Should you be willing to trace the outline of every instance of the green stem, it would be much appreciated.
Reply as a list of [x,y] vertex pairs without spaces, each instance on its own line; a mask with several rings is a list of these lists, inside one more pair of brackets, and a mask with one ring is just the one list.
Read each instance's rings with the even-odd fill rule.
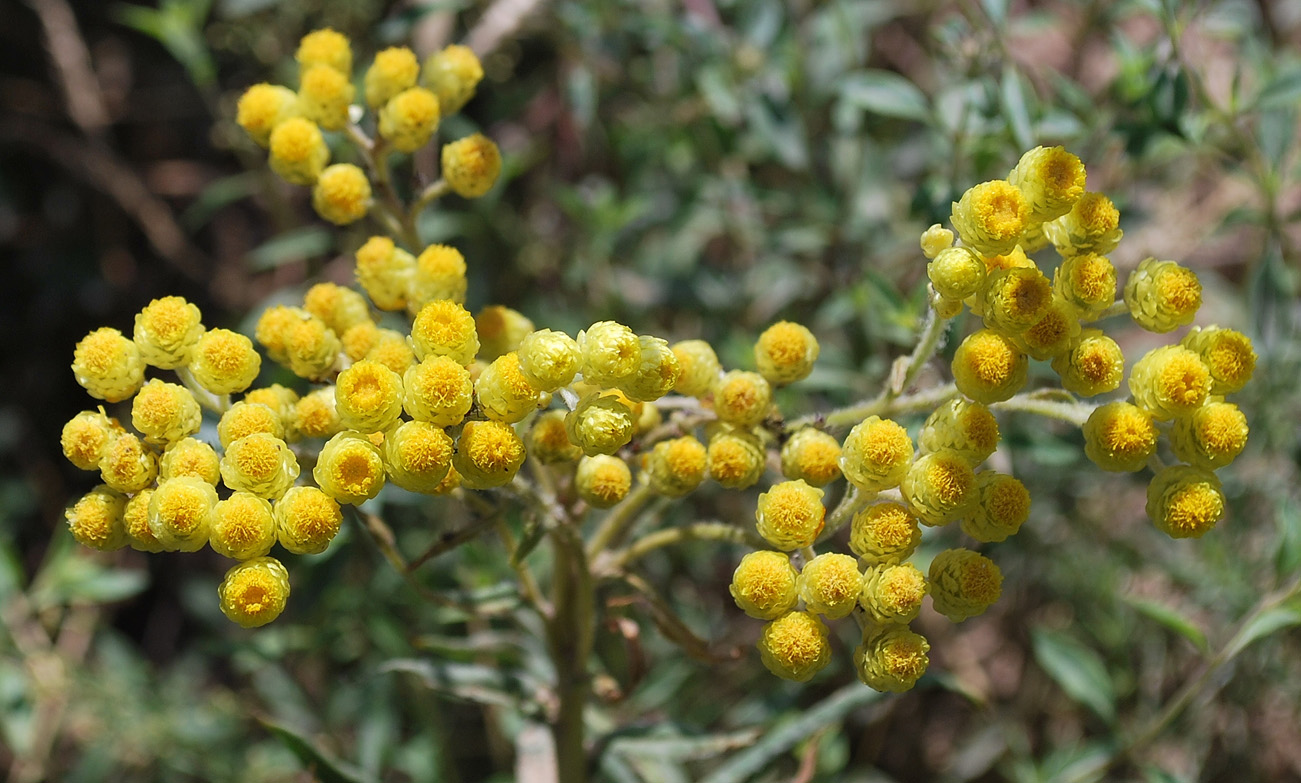
[[894,387],[887,389],[888,398],[893,399],[898,397],[915,383],[917,377],[936,352],[949,324],[948,320],[940,317],[934,308],[930,306],[919,341],[910,358],[901,383]]
[[422,190],[412,204],[408,214],[408,220],[414,225],[419,215],[428,204],[450,192],[450,186],[445,179],[440,178]]
[[1036,397],[1036,392],[1030,393],[1017,395],[1006,401],[994,403],[989,406],[991,410],[1012,411],[1032,414],[1067,422],[1081,428],[1098,406],[1089,403],[1071,402],[1059,402]]
[[819,423],[828,428],[839,428],[853,425],[872,415],[897,415],[932,409],[958,393],[954,384],[947,384],[935,388],[908,395],[889,397],[884,394],[874,399],[833,411],[821,417],[817,415],[807,416],[793,421],[787,425],[787,431],[792,432],[804,426]]
[[616,506],[609,512],[589,542],[586,550],[588,559],[595,560],[600,554],[611,546],[617,544],[618,540],[635,521],[640,510],[655,494],[648,484],[641,484],[636,487]]
[[582,541],[573,525],[562,522],[549,531],[555,553],[553,599],[554,613],[547,625],[548,648],[555,668],[558,705],[552,724],[556,752],[558,779],[561,783],[586,783],[589,774],[585,746],[584,712],[589,692],[587,664],[591,652],[595,617],[595,591]]
[[824,529],[817,539],[823,541],[831,537],[853,518],[854,514],[868,502],[875,498],[877,493],[862,492],[859,488],[851,484],[834,511],[827,518]]
[[194,396],[200,405],[220,415],[226,412],[230,406],[230,400],[229,395],[216,395],[201,386],[188,367],[183,366],[176,369],[177,376],[182,383]]
[[693,523],[683,527],[665,529],[648,534],[638,539],[612,558],[612,572],[608,575],[613,576],[622,571],[632,562],[658,549],[689,541],[708,540],[736,543],[744,543],[756,549],[764,549],[770,546],[755,533],[737,526],[720,522],[710,521]]

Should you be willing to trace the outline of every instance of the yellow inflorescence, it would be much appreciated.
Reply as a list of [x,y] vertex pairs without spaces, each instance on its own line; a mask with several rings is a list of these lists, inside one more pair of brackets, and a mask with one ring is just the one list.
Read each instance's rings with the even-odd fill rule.
[[756,513],[758,532],[771,544],[781,550],[790,551],[811,545],[824,528],[825,508],[822,503],[823,490],[812,487],[802,480],[780,482],[759,496]]
[[632,475],[627,463],[617,457],[606,455],[584,456],[579,462],[575,475],[575,486],[579,496],[592,507],[602,509],[612,507],[625,498],[632,486]]
[[799,599],[798,588],[798,573],[791,564],[788,555],[768,550],[761,550],[746,554],[734,571],[730,592],[738,607],[748,615],[757,619],[773,620],[792,610]]
[[790,611],[766,625],[758,645],[762,662],[774,674],[785,679],[801,682],[809,680],[830,662],[830,648],[828,640],[828,629],[816,615],[810,612]]
[[270,557],[260,557],[237,564],[228,571],[218,589],[220,608],[229,619],[246,628],[260,627],[272,621],[282,613],[287,602],[290,590],[287,569],[277,560]]
[[912,460],[914,448],[912,440],[902,426],[892,420],[871,416],[853,428],[845,439],[840,460],[840,467],[845,477],[854,485],[867,492],[874,492],[897,486],[903,478]]
[[444,145],[441,158],[444,179],[454,193],[466,198],[477,198],[483,196],[495,184],[501,171],[502,163],[500,151],[494,142],[481,134],[474,134],[468,137]]

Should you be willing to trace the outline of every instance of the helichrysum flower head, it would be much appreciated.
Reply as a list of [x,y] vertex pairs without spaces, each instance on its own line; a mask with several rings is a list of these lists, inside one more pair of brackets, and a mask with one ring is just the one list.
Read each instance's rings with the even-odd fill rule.
[[781,616],[766,625],[758,645],[762,662],[769,671],[781,678],[798,682],[806,682],[829,663],[831,654],[827,626],[812,612],[792,611]]
[[403,389],[401,376],[377,362],[364,360],[354,364],[339,374],[335,387],[336,408],[343,428],[367,434],[387,429],[394,424],[401,415],[403,402]]
[[383,487],[386,473],[380,450],[364,435],[350,430],[334,435],[323,447],[313,472],[313,478],[324,493],[341,503],[358,505],[376,496]]
[[295,56],[300,68],[304,70],[318,64],[326,65],[342,73],[351,73],[352,61],[352,54],[349,41],[346,36],[330,28],[324,28],[307,34],[301,40]]
[[437,300],[450,300],[457,303],[464,303],[468,284],[466,260],[460,251],[448,245],[434,244],[425,248],[416,259],[414,270],[410,278],[408,294],[408,309],[417,314],[424,305]]
[[756,527],[761,536],[775,547],[784,551],[790,551],[812,545],[824,528],[825,510],[822,501],[823,491],[813,487],[801,480],[779,482],[759,496],[756,511]]
[[212,512],[209,533],[209,543],[212,549],[223,556],[238,560],[247,560],[267,555],[277,539],[277,528],[271,504],[267,500],[246,492],[234,492],[228,499],[217,501]]
[[127,399],[137,391],[144,382],[144,363],[136,345],[115,329],[104,327],[90,333],[78,343],[75,349],[72,367],[76,380],[91,396],[113,403]]
[[1057,219],[1043,224],[1044,234],[1063,257],[1086,253],[1093,253],[1104,256],[1110,254],[1118,244],[1124,233],[1119,227],[1119,212],[1109,198],[1099,193],[1085,193],[1073,206],[1070,212]]
[[481,134],[477,133],[444,145],[441,156],[443,177],[453,192],[465,198],[476,198],[484,195],[495,184],[501,171],[502,161],[500,152],[495,142]]
[[314,186],[312,197],[313,209],[324,219],[337,225],[345,225],[358,221],[366,215],[371,206],[372,196],[370,183],[365,173],[357,166],[347,163],[339,163],[324,168]]
[[920,529],[917,519],[907,507],[899,503],[887,502],[872,505],[856,513],[852,520],[849,544],[851,550],[867,564],[897,563],[911,557],[921,539]]
[[133,495],[126,503],[123,519],[128,544],[138,551],[153,553],[166,552],[166,547],[157,539],[149,525],[149,505],[154,490],[146,489]]
[[250,434],[261,432],[283,439],[284,435],[283,423],[275,411],[266,405],[243,401],[233,404],[221,417],[218,424],[218,436],[223,447],[227,447],[236,440]]
[[1131,472],[1141,470],[1156,450],[1159,434],[1151,414],[1128,402],[1114,401],[1095,408],[1083,426],[1086,456],[1103,470],[1118,472]]
[[273,411],[282,423],[286,422],[292,414],[295,405],[299,399],[298,393],[291,389],[279,384],[273,384],[269,386],[253,389],[245,393],[242,402],[253,404],[263,404]]
[[1057,372],[1065,389],[1087,397],[1109,392],[1119,388],[1124,372],[1124,356],[1118,344],[1099,329],[1085,329],[1067,351],[1052,359],[1052,369]]
[[1045,313],[1040,319],[1017,336],[1017,343],[1032,359],[1043,360],[1059,356],[1067,352],[1078,339],[1081,332],[1080,322],[1076,310],[1062,298],[1054,297]]
[[298,185],[313,185],[330,160],[330,151],[317,124],[303,117],[292,117],[277,124],[270,134],[269,143],[269,163],[272,170],[288,183]]
[[229,569],[218,589],[220,608],[229,619],[245,628],[259,627],[276,619],[283,611],[290,592],[288,572],[278,560],[270,557],[260,557],[237,564]]
[[1055,293],[1076,309],[1082,320],[1094,320],[1115,301],[1117,288],[1116,270],[1110,260],[1104,256],[1093,253],[1082,253],[1065,258],[1054,273],[1053,281]]
[[443,112],[449,115],[457,112],[474,96],[477,85],[483,77],[484,73],[478,57],[469,47],[461,45],[450,45],[426,59],[421,74],[421,82],[436,94]]
[[943,297],[953,300],[962,300],[974,294],[984,283],[987,273],[986,266],[982,259],[967,247],[949,247],[936,254],[927,266],[927,274],[935,291]]
[[1139,360],[1132,369],[1129,381],[1129,387],[1135,403],[1160,421],[1190,414],[1203,404],[1210,392],[1212,381],[1209,369],[1199,355],[1181,346],[1162,346],[1151,351]]
[[215,487],[220,480],[220,462],[215,450],[208,443],[191,438],[185,438],[167,448],[159,463],[158,478],[164,480],[184,476],[189,476],[201,479]]
[[899,486],[904,499],[922,524],[936,526],[948,524],[966,513],[976,498],[976,485],[974,473],[968,462],[958,452],[943,450],[921,456],[911,465]]
[[1026,152],[1008,176],[1008,181],[1020,189],[1029,204],[1031,221],[1038,224],[1066,215],[1085,192],[1086,173],[1084,166],[1078,157],[1059,146],[1049,148],[1040,146]]
[[640,336],[638,340],[641,360],[637,370],[628,378],[619,384],[619,389],[634,401],[652,401],[658,399],[673,390],[681,371],[677,358],[664,339],[648,336]]
[[298,114],[297,96],[293,91],[283,86],[261,83],[249,87],[241,96],[237,105],[236,121],[248,134],[251,139],[261,147],[268,147],[271,133],[278,124]]
[[1225,501],[1220,482],[1213,472],[1194,466],[1176,465],[1162,469],[1154,476],[1147,490],[1146,512],[1159,530],[1174,538],[1199,538],[1214,527],[1224,513]]
[[342,346],[337,334],[322,319],[304,312],[306,317],[298,318],[287,324],[283,345],[285,356],[284,362],[295,375],[314,380],[328,377],[337,365]]
[[631,487],[632,481],[631,471],[623,460],[610,455],[597,455],[592,457],[585,456],[580,459],[574,479],[575,487],[580,498],[592,507],[602,509],[614,506],[626,497]]
[[703,482],[708,466],[708,453],[706,447],[693,436],[689,435],[657,443],[651,453],[646,466],[651,488],[660,494],[669,497],[682,497],[694,490]]
[[132,403],[132,426],[143,434],[148,442],[164,445],[174,443],[197,432],[201,424],[201,413],[198,403],[191,392],[183,386],[154,379],[146,383],[136,395]]
[[356,279],[378,309],[389,311],[401,310],[407,307],[409,289],[416,264],[413,256],[395,245],[390,238],[374,235],[356,251]]
[[505,485],[514,478],[526,456],[524,444],[510,425],[490,420],[467,422],[463,428],[452,465],[460,475],[464,486],[473,489],[486,489]]
[[759,438],[752,433],[729,425],[714,432],[709,439],[707,453],[710,477],[727,489],[744,489],[754,485],[761,478],[765,467],[766,451]]
[[565,424],[570,442],[579,447],[588,457],[600,454],[613,454],[629,442],[633,433],[633,420],[630,408],[614,396],[592,393],[583,398],[573,410],[566,415]]
[[310,318],[311,314],[301,308],[291,307],[283,305],[272,305],[262,312],[256,324],[254,334],[256,341],[264,347],[272,360],[282,364],[288,364],[286,348],[289,333],[295,323],[303,319]]
[[482,308],[475,316],[475,322],[481,345],[479,357],[482,361],[490,362],[507,353],[517,351],[522,342],[535,328],[533,322],[521,313],[511,308],[500,305],[489,305]]
[[786,554],[767,550],[761,550],[745,554],[733,574],[730,592],[737,606],[749,616],[763,620],[774,620],[792,610],[799,600],[797,585],[798,575]]
[[1170,432],[1170,442],[1176,457],[1195,466],[1211,470],[1223,467],[1231,463],[1245,447],[1249,432],[1246,417],[1235,404],[1224,402],[1209,402],[1189,415],[1176,420]]
[[412,421],[404,422],[386,434],[383,449],[389,480],[398,486],[409,491],[431,494],[441,483],[450,467],[454,449],[453,441],[442,428],[428,422]]
[[378,123],[379,134],[399,151],[411,153],[428,143],[438,126],[440,119],[440,109],[438,100],[434,93],[421,87],[412,87],[395,95],[379,110]]
[[300,469],[295,456],[283,440],[267,433],[255,433],[239,439],[227,446],[221,461],[221,472],[223,481],[228,488],[238,491],[245,491],[270,500],[280,497],[297,479]]
[[933,452],[948,449],[956,452],[966,459],[973,467],[985,461],[997,448],[1000,436],[997,420],[986,406],[959,397],[940,404],[924,423],[919,436],[919,444],[922,451]]
[[580,366],[581,358],[577,342],[565,333],[547,329],[532,332],[523,338],[517,351],[520,363],[520,370],[533,386],[544,392],[553,392],[571,383]]
[[920,245],[924,255],[928,259],[934,259],[938,254],[952,246],[954,241],[954,233],[937,223],[929,227],[920,237]]
[[1012,476],[991,471],[984,471],[976,475],[976,498],[969,513],[962,519],[961,528],[964,533],[980,542],[999,542],[1016,533],[1028,518],[1030,509],[1030,496],[1022,482]]
[[1007,400],[1023,387],[1027,379],[1028,359],[1009,337],[990,329],[982,329],[966,337],[956,350],[952,365],[952,371],[958,390],[972,400],[985,404]]
[[965,548],[956,548],[943,551],[933,559],[929,572],[930,593],[935,610],[954,623],[982,613],[990,606],[997,601],[1001,594],[1002,573],[997,565],[983,555]]
[[798,589],[808,611],[825,616],[829,619],[837,619],[848,615],[857,604],[863,582],[856,558],[849,555],[834,553],[825,553],[816,556],[802,567],[798,582]]
[[97,411],[81,411],[64,425],[61,435],[61,446],[65,457],[77,467],[83,470],[97,470],[100,459],[115,438],[125,431],[115,420],[109,418],[102,409]]
[[128,541],[124,521],[127,497],[105,485],[99,485],[65,511],[65,517],[71,533],[76,541],[84,546],[101,551],[110,551],[122,548]]
[[1030,207],[1020,189],[1005,180],[994,180],[974,186],[965,192],[959,202],[953,204],[951,220],[963,243],[983,255],[995,255],[1008,252],[1015,247],[1030,219]]
[[378,109],[399,93],[415,85],[420,73],[420,64],[414,52],[407,47],[390,47],[379,52],[375,57],[364,78],[364,89],[366,102],[373,109]]
[[374,346],[365,354],[364,359],[375,362],[388,368],[401,376],[409,369],[417,363],[413,350],[406,336],[394,330],[382,329],[379,333],[379,337]]
[[196,552],[208,543],[212,512],[218,500],[214,487],[201,479],[182,476],[161,482],[151,495],[148,512],[150,529],[157,541],[170,551]]
[[1231,394],[1243,388],[1253,375],[1257,357],[1250,339],[1244,334],[1235,330],[1213,326],[1208,328],[1195,328],[1180,341],[1181,345],[1197,353],[1209,369],[1212,381],[1211,394],[1218,395]]
[[341,425],[335,404],[335,387],[327,386],[313,391],[301,398],[295,403],[289,424],[288,430],[292,438],[327,438],[339,432]]
[[1052,285],[1038,268],[1022,268],[1018,267],[996,271],[990,274],[983,287],[983,313],[986,325],[1009,334],[1022,332],[1040,320],[1046,313],[1052,301]]
[[302,70],[298,99],[298,109],[304,117],[326,130],[338,131],[344,128],[349,120],[349,107],[355,94],[355,89],[348,75],[326,65],[313,65]]
[[577,340],[582,360],[581,371],[585,380],[608,388],[617,386],[637,372],[641,366],[640,343],[638,337],[628,327],[613,321],[602,321],[594,324],[587,329],[579,332]]
[[868,686],[880,692],[903,692],[911,689],[929,667],[928,651],[931,647],[925,638],[913,632],[905,625],[889,625],[864,633],[863,642],[854,650],[854,662],[859,679]]
[[145,447],[144,443],[134,434],[126,433],[115,438],[104,451],[98,464],[102,480],[111,488],[119,492],[132,493],[139,491],[152,484],[157,475],[157,459],[154,453]]
[[721,366],[714,350],[708,343],[702,340],[688,340],[672,344],[671,349],[677,358],[681,372],[674,388],[677,393],[689,396],[699,397],[709,393],[722,373]]
[[518,355],[512,352],[500,356],[484,369],[475,382],[475,392],[484,413],[488,418],[507,423],[514,423],[522,420],[538,408],[539,390],[531,385],[521,371]]
[[204,332],[199,308],[180,297],[170,296],[151,301],[135,318],[133,340],[144,362],[161,369],[176,369],[188,363],[190,352]]
[[1148,331],[1163,333],[1191,324],[1202,302],[1202,286],[1195,272],[1172,261],[1162,261],[1149,257],[1141,262],[1128,279],[1124,291],[1124,299],[1135,322]]
[[194,348],[188,368],[202,387],[215,394],[226,394],[243,391],[249,387],[257,377],[261,367],[261,358],[247,336],[225,329],[210,329],[202,336]]
[[570,442],[567,431],[565,413],[558,410],[545,412],[536,418],[528,434],[527,450],[530,457],[538,460],[543,464],[551,464],[576,460],[583,455],[582,450]]
[[715,412],[721,421],[745,428],[752,427],[763,421],[769,414],[772,404],[772,387],[762,375],[754,372],[733,370],[718,378],[713,391]]
[[928,589],[925,577],[912,563],[881,564],[870,567],[864,575],[861,591],[856,599],[874,622],[882,624],[896,623],[907,624],[917,617]]
[[847,480],[865,492],[876,492],[898,485],[907,471],[913,457],[914,449],[912,441],[904,428],[892,420],[871,416],[851,429],[844,442],[840,462],[841,469]]
[[840,459],[842,452],[841,444],[830,434],[811,427],[805,427],[794,432],[782,447],[780,454],[783,475],[790,479],[803,479],[812,486],[822,487],[841,476]]
[[458,303],[448,300],[435,300],[425,305],[416,316],[411,331],[412,344],[417,358],[421,360],[433,356],[447,356],[463,366],[472,363],[480,345],[474,320],[470,313]]
[[440,427],[454,426],[461,423],[473,403],[474,386],[469,371],[450,357],[442,356],[433,356],[409,368],[403,376],[403,407],[413,419],[428,422]]
[[342,349],[345,355],[352,361],[358,361],[366,357],[369,352],[380,342],[382,329],[372,321],[366,321],[354,325],[339,335]]
[[784,385],[801,380],[808,377],[821,349],[816,338],[804,325],[787,321],[781,321],[772,325],[761,334],[754,347],[755,362],[759,373],[773,385]]
[[291,489],[275,503],[273,510],[276,528],[276,537],[282,547],[293,554],[317,554],[325,551],[340,529],[343,520],[341,507],[334,497],[315,487],[299,486]]

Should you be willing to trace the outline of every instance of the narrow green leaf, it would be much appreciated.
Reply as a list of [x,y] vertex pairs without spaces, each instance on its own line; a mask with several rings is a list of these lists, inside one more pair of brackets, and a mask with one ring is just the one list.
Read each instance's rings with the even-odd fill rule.
[[1226,652],[1227,658],[1232,658],[1256,641],[1264,638],[1278,631],[1294,626],[1301,625],[1301,597],[1295,597],[1287,602],[1262,612],[1250,621],[1238,634]]
[[366,775],[363,771],[337,759],[326,753],[307,737],[295,730],[285,725],[264,719],[259,722],[286,746],[307,768],[315,780],[319,780],[323,783],[376,783],[376,779]]
[[1295,107],[1301,100],[1301,68],[1293,68],[1275,75],[1262,89],[1256,101],[1255,109],[1288,108]]
[[1009,0],[982,0],[981,3],[990,19],[996,27],[1002,27],[1006,19],[1008,11]]
[[1195,646],[1199,652],[1206,654],[1209,648],[1205,634],[1192,620],[1176,610],[1163,604],[1150,600],[1125,596],[1124,601],[1143,615],[1183,637]]
[[658,757],[682,761],[716,758],[727,752],[747,747],[753,744],[761,733],[758,729],[748,729],[726,734],[695,736],[682,735],[642,737],[621,737],[612,741],[608,751],[630,756]]
[[524,675],[512,674],[491,666],[415,659],[393,659],[380,666],[379,673],[400,672],[416,676],[428,688],[444,695],[474,703],[508,707],[530,713],[537,712],[539,708],[535,696],[541,688],[540,684],[528,681]]
[[930,109],[927,97],[917,86],[898,74],[886,70],[870,69],[847,75],[840,85],[841,99],[852,106],[884,116],[923,121],[929,116]]
[[1278,541],[1275,557],[1275,572],[1281,579],[1301,570],[1301,512],[1293,501],[1285,501],[1275,516],[1278,524]]
[[1020,150],[1027,150],[1034,146],[1034,136],[1021,77],[1014,66],[1009,64],[1004,66],[1001,82],[1000,99],[1005,117]]
[[520,539],[511,559],[512,567],[518,566],[533,552],[545,537],[546,529],[537,516],[531,516],[525,522]]
[[273,237],[249,253],[247,257],[248,265],[252,271],[266,271],[288,263],[322,255],[329,251],[331,244],[331,236],[329,231],[319,226],[309,226],[287,231]]
[[1035,629],[1032,633],[1033,650],[1037,662],[1070,697],[1089,709],[1109,724],[1115,721],[1115,701],[1114,688],[1100,656],[1092,649],[1085,646],[1063,633],[1042,629]]

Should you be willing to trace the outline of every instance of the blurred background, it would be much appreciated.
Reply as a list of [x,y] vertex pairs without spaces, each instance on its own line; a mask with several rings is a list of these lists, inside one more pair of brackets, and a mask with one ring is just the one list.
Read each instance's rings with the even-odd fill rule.
[[[1022,535],[989,549],[1006,574],[1003,598],[988,614],[959,626],[922,621],[932,645],[932,671],[911,694],[879,699],[855,682],[849,660],[857,629],[840,628],[832,666],[804,687],[771,678],[752,651],[760,626],[734,609],[725,589],[742,548],[706,542],[646,558],[642,571],[705,644],[686,657],[668,643],[645,605],[611,590],[612,622],[602,632],[596,736],[604,780],[1065,781],[1135,743],[1107,779],[1157,781],[1276,781],[1301,779],[1301,602],[1277,600],[1301,573],[1301,498],[1298,494],[1301,340],[1297,335],[1301,236],[1297,114],[1301,96],[1301,2],[1229,1],[494,0],[164,0],[160,3],[0,0],[0,337],[0,764],[14,780],[532,780],[529,742],[536,739],[537,642],[517,623],[494,620],[495,585],[511,578],[494,540],[474,542],[419,573],[418,583],[483,611],[430,604],[354,529],[324,556],[296,559],[290,611],[267,630],[245,633],[220,616],[213,594],[225,566],[218,555],[94,557],[71,544],[61,514],[97,481],[62,459],[60,427],[91,402],[69,372],[74,343],[99,325],[129,331],[135,313],[155,297],[179,293],[203,308],[205,325],[250,329],[260,309],[324,279],[345,283],[368,228],[334,229],[313,216],[306,190],[281,184],[233,120],[236,98],[256,81],[294,84],[293,52],[302,34],[327,25],[351,36],[359,69],[386,45],[409,44],[422,55],[459,40],[479,50],[487,75],[474,101],[443,125],[444,140],[482,129],[503,147],[504,180],[483,200],[446,199],[420,226],[426,241],[453,241],[470,263],[469,309],[496,302],[569,333],[611,317],[645,334],[711,340],[727,367],[746,367],[756,334],[779,317],[809,324],[824,349],[815,375],[780,396],[787,415],[828,409],[875,393],[894,357],[910,349],[924,311],[925,270],[916,239],[972,183],[1004,176],[1025,148],[1061,143],[1085,160],[1090,186],[1117,202],[1126,236],[1112,258],[1123,275],[1149,254],[1180,260],[1201,274],[1206,300],[1197,323],[1230,326],[1251,334],[1261,355],[1255,379],[1238,400],[1254,429],[1248,449],[1223,476],[1232,508],[1220,528],[1200,541],[1169,541],[1144,518],[1144,478],[1103,474],[1084,459],[1079,433],[1042,420],[1004,420],[1000,463],[1030,486],[1035,508]],[[392,494],[383,509],[404,551],[415,552],[463,513],[443,498],[428,505]],[[711,492],[664,510],[665,519],[749,519],[753,495]],[[466,679],[413,678],[383,669],[394,661],[455,661]],[[774,725],[800,728],[754,766],[732,756]],[[1132,359],[1164,339],[1122,329],[1113,333]],[[416,154],[411,169],[435,172],[434,154]]]

